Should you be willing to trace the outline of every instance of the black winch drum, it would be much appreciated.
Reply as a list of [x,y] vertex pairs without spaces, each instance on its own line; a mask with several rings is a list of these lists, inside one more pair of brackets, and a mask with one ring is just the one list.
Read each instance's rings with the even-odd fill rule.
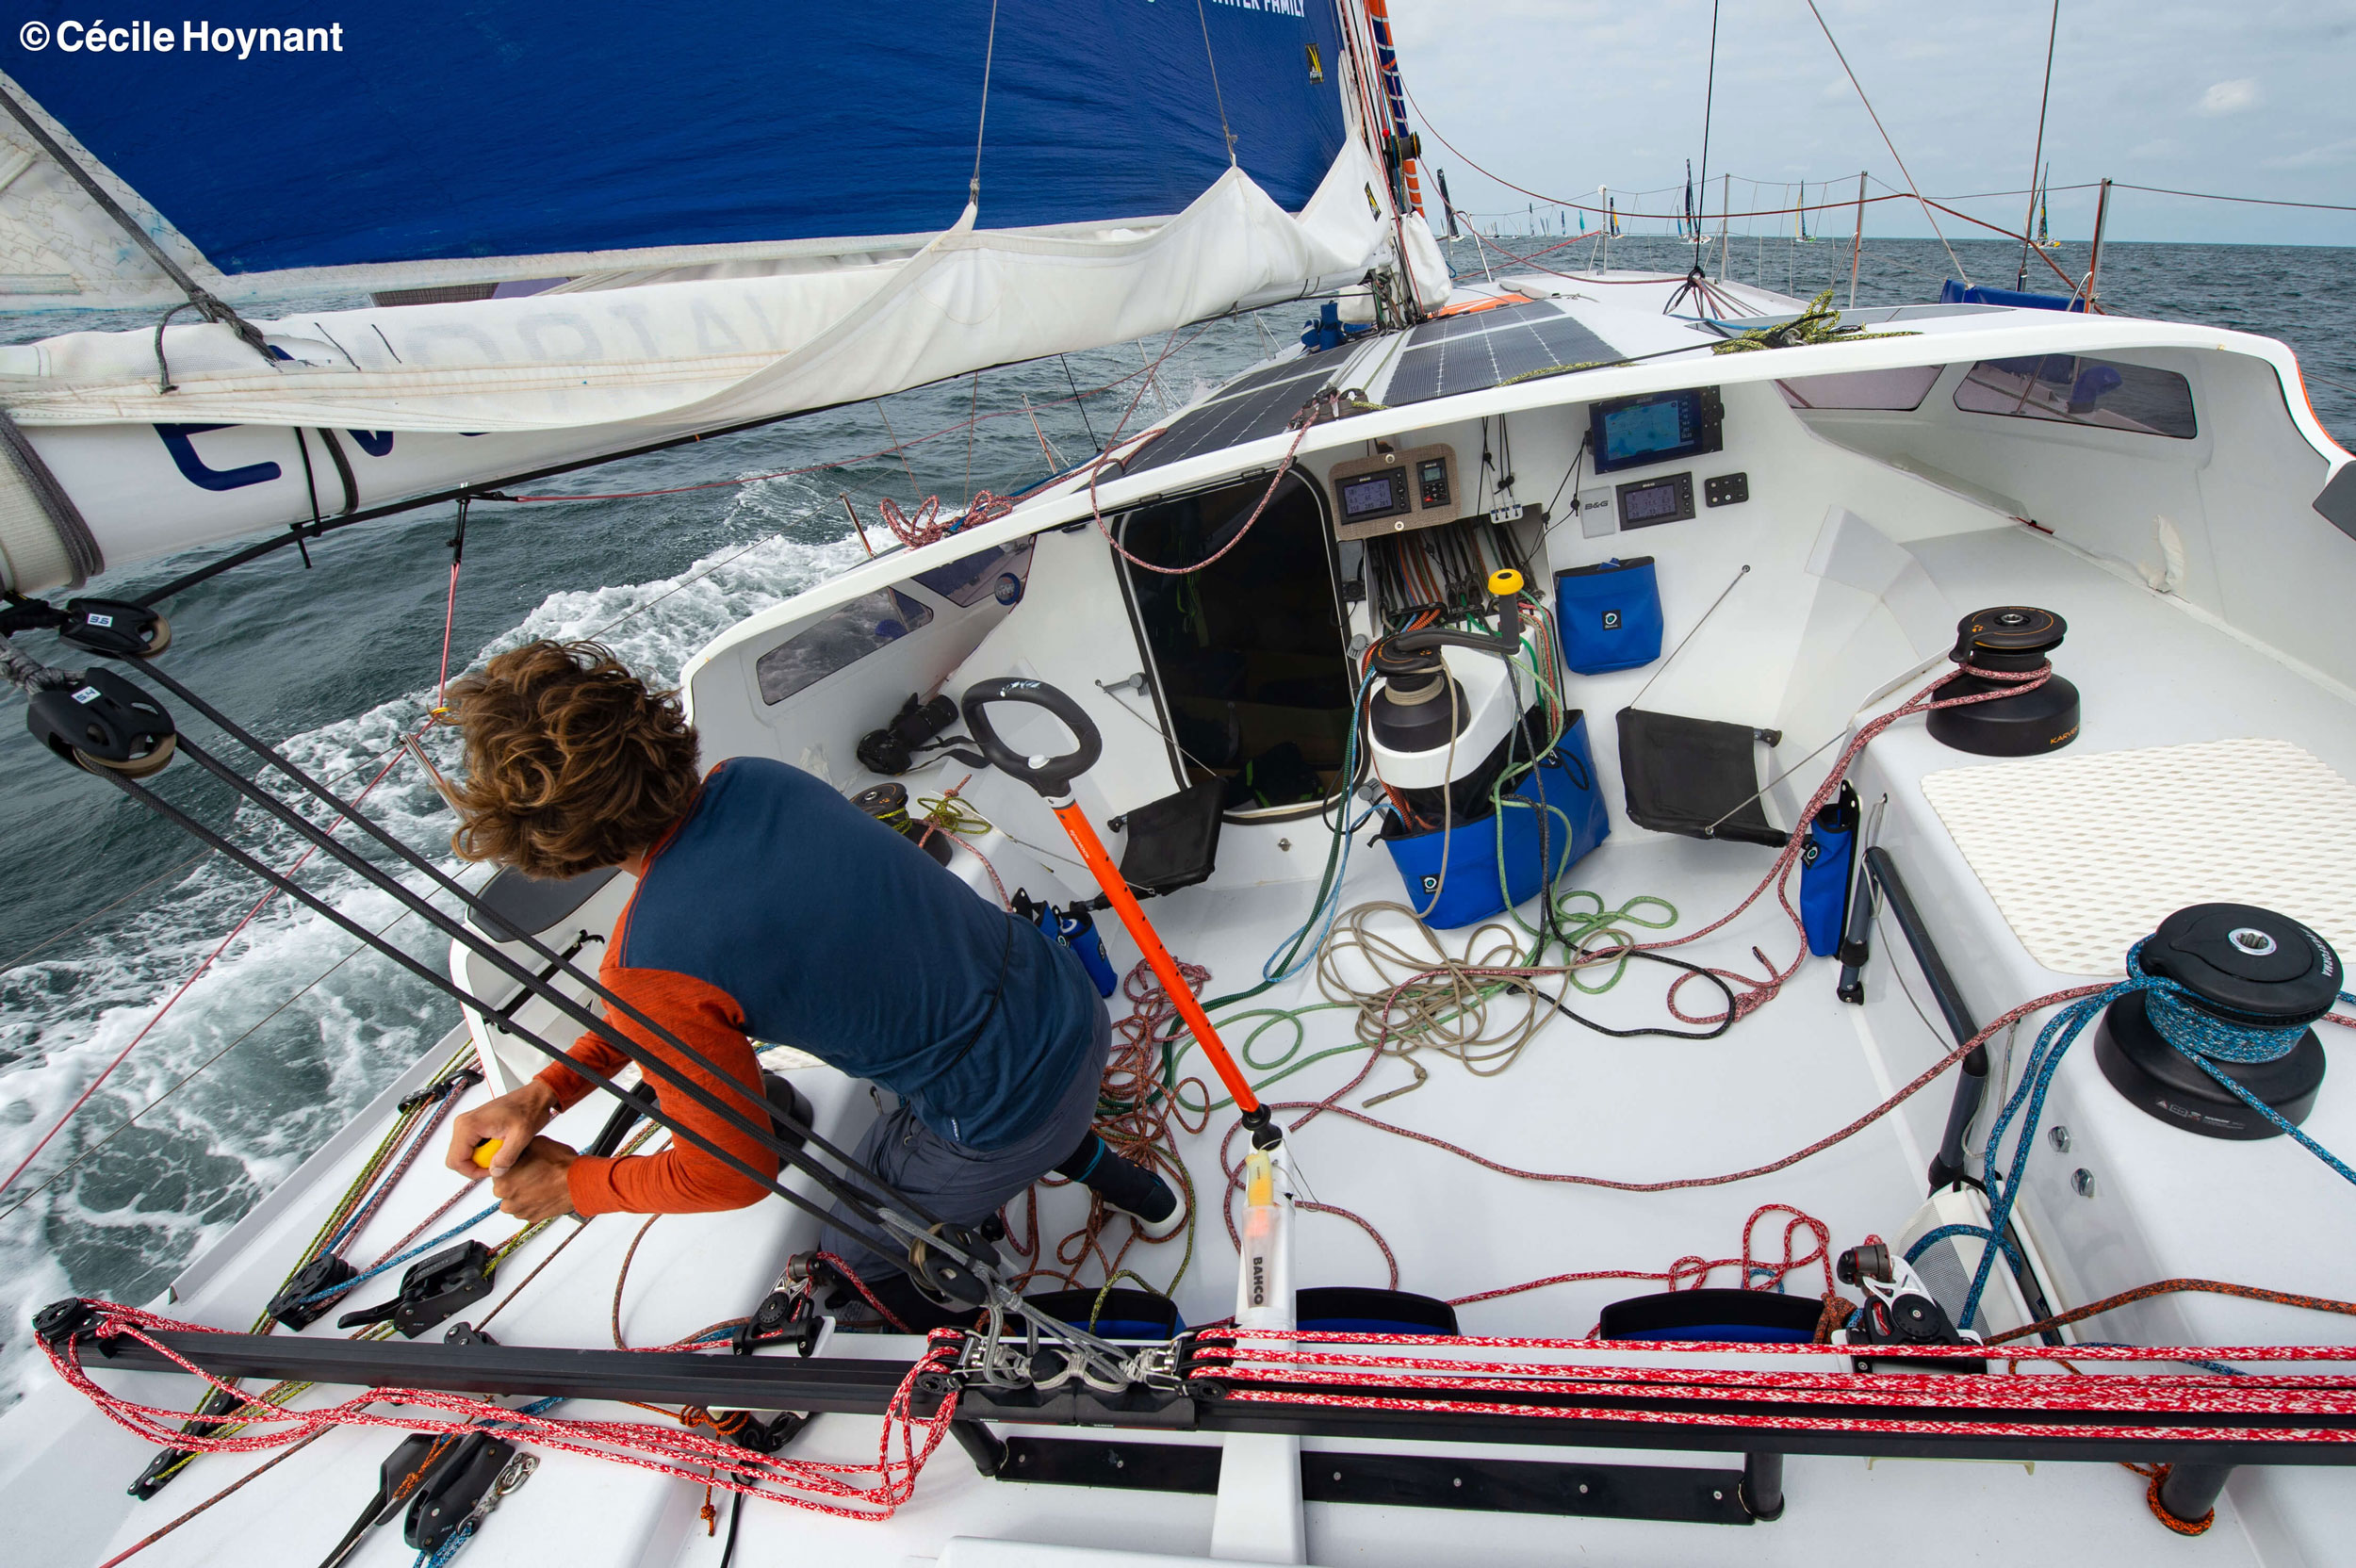
[[[2065,747],[2078,736],[2081,726],[2080,695],[2074,685],[2057,674],[2029,691],[1983,702],[1930,710],[1925,723],[1931,736],[1950,747],[1974,755],[2006,757],[2042,755]],[[1954,656],[1964,671],[1940,689],[1939,697],[1948,699],[2001,691],[2021,683],[1981,677],[1975,671],[2018,675],[2036,671],[2065,638],[2067,623],[2053,612],[2023,606],[2003,606],[1978,611],[1960,619]]]
[[[2205,903],[2170,915],[2142,948],[2145,972],[2184,987],[2189,1004],[2233,1025],[2285,1029],[2318,1020],[2331,1009],[2345,980],[2340,960],[2325,939],[2299,923],[2261,907]],[[2122,995],[2104,1011],[2095,1040],[2096,1059],[2108,1082],[2133,1103],[2156,1119],[2214,1139],[2254,1140],[2279,1135],[2281,1130],[2164,1038],[2151,1021],[2144,990]],[[2294,1125],[2303,1122],[2314,1107],[2327,1066],[2323,1044],[2311,1027],[2286,1054],[2269,1062],[2243,1063],[2209,1059],[2223,1073]]]

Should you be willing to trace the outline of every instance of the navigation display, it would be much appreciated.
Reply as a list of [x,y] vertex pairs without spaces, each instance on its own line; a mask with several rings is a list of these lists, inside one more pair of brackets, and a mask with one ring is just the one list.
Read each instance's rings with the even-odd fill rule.
[[1721,449],[1722,405],[1716,387],[1692,388],[1598,402],[1591,406],[1591,448],[1595,470],[1605,472],[1683,459]]
[[1606,414],[1604,457],[1609,464],[1630,463],[1660,453],[1675,451],[1691,438],[1691,429],[1683,416],[1686,412],[1682,399],[1643,403]]

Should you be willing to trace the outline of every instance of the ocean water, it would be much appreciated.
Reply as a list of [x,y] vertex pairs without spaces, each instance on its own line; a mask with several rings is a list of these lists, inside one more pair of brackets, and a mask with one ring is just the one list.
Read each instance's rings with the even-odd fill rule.
[[[260,890],[110,790],[50,759],[8,720],[0,725],[0,841],[9,844],[8,892],[0,906],[0,1174],[6,1173],[142,1027],[151,1032],[0,1202],[0,1408],[41,1373],[25,1325],[32,1309],[70,1292],[144,1301],[455,1021],[440,995],[286,900],[271,900],[156,1023],[155,1014],[255,903]],[[453,673],[526,638],[599,636],[648,678],[665,680],[713,634],[862,559],[838,498],[846,493],[873,523],[876,500],[1016,488],[1055,469],[1022,405],[1027,396],[1062,460],[1084,458],[1109,433],[1137,384],[1072,406],[1063,365],[1053,362],[984,375],[978,407],[1013,415],[917,445],[901,461],[869,456],[820,472],[675,495],[474,509],[451,633]],[[362,788],[432,706],[443,635],[450,510],[363,525],[314,546],[311,568],[290,549],[200,586],[172,602],[175,675],[319,774]],[[2318,415],[2345,441],[2356,433],[2356,250],[2118,245],[2105,252],[2103,298],[2115,310],[2228,325],[2282,337],[2301,353]],[[867,404],[618,464],[536,488],[571,494],[671,489],[865,454],[887,445],[882,415]],[[1262,357],[1307,314],[1298,305],[1209,327],[1161,365],[1139,413],[1148,419]],[[1736,237],[1730,275],[1806,296],[1848,278],[1847,244]],[[1860,304],[1933,299],[1949,267],[1936,241],[1867,241],[1857,294]],[[449,817],[412,762],[401,760],[368,796],[378,821],[449,865]],[[314,863],[302,879],[422,960],[439,966],[447,945],[352,875]],[[889,399],[891,425],[904,440],[957,425],[973,405],[973,384],[962,383]],[[213,822],[229,814],[227,793],[189,767],[162,775],[161,792]],[[1070,357],[1083,388],[1137,371],[1147,351],[1126,345]],[[1612,265],[1682,270],[1686,250],[1661,237],[1613,241]],[[2017,252],[1992,241],[1955,247],[1979,282],[2009,282]],[[134,596],[192,563],[164,561],[108,575],[91,592]],[[62,315],[0,318],[0,337],[15,342],[98,322]],[[246,813],[240,832],[283,866],[297,847]],[[1548,257],[1551,266],[1588,265],[1593,243]],[[1451,248],[1461,271],[1480,272],[1473,245]],[[1505,240],[1525,254],[1553,240]]]

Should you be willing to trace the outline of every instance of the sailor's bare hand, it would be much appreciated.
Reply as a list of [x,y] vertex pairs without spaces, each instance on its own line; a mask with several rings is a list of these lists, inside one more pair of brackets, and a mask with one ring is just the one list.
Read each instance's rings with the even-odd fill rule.
[[[454,1118],[445,1163],[448,1168],[472,1181],[488,1175],[496,1179],[512,1169],[556,1112],[556,1098],[553,1090],[535,1080]],[[474,1160],[479,1145],[497,1139],[500,1146],[491,1153],[487,1168]]]
[[572,1212],[567,1171],[579,1155],[572,1147],[546,1137],[535,1137],[530,1142],[522,1158],[491,1181],[502,1212],[530,1223]]

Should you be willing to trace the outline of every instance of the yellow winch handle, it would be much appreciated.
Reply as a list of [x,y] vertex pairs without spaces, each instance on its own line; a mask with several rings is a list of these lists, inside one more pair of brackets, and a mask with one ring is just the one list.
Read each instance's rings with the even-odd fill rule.
[[1512,568],[1500,568],[1490,575],[1487,583],[1488,588],[1493,596],[1505,597],[1516,595],[1523,589],[1525,580],[1521,573]]
[[480,1142],[472,1152],[472,1162],[486,1170],[490,1168],[494,1157],[503,1146],[503,1139],[490,1138]]

